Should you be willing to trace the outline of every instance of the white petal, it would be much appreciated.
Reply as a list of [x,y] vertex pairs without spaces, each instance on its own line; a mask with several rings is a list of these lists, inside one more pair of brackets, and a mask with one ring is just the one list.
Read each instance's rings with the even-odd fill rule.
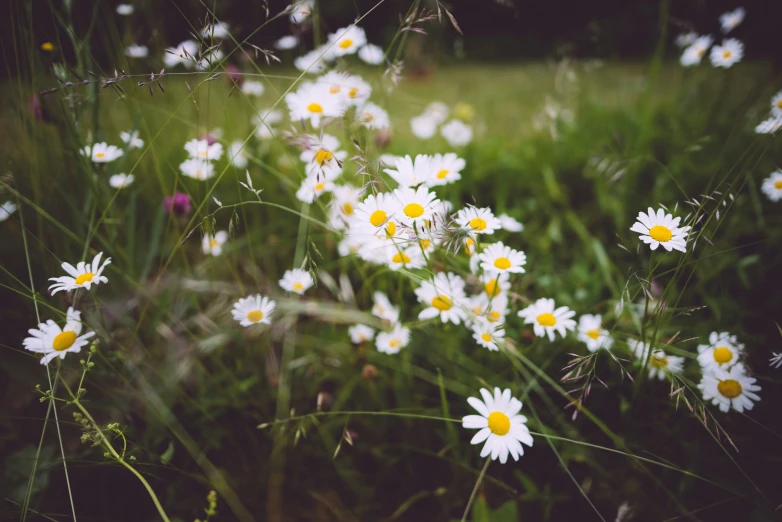
[[487,426],[476,433],[472,439],[470,443],[474,445],[482,442],[488,438],[492,433],[491,431]]

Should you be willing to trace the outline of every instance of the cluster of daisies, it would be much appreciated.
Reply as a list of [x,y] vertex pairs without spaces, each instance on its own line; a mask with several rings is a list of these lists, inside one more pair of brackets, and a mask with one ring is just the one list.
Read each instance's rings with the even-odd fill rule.
[[755,129],[756,133],[761,134],[774,134],[782,129],[782,91],[778,91],[771,99],[771,107],[769,117],[758,125]]
[[[96,164],[106,164],[111,163],[124,156],[126,151],[143,148],[144,142],[139,136],[138,131],[120,132],[120,138],[124,145],[120,147],[102,142],[95,143],[84,147],[81,152],[83,156],[87,158],[92,162]],[[122,189],[132,184],[135,178],[133,174],[117,173],[109,176],[108,182],[111,187],[117,189]]]
[[[713,45],[715,39],[710,35],[700,35],[694,31],[678,35],[675,42],[677,46],[684,49],[680,58],[681,66],[690,67],[700,64],[707,51],[711,48],[709,56],[711,62],[714,67],[729,68],[742,59],[744,54],[744,44],[735,38],[724,39],[721,44]],[[740,7],[732,11],[720,15],[720,23],[723,34],[727,34],[743,22],[745,15],[745,10]]]
[[444,102],[436,101],[429,104],[420,115],[413,117],[410,121],[411,132],[419,139],[424,140],[431,139],[437,132],[439,127],[440,134],[452,147],[462,147],[471,142],[473,137],[473,128],[466,121],[472,119],[474,110],[467,104],[459,104],[453,108],[453,118],[446,122],[451,114],[449,107]]

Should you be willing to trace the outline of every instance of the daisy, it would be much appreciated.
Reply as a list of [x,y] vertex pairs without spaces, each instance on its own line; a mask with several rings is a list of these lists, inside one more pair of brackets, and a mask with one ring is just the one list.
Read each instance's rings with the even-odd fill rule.
[[367,43],[366,35],[363,29],[355,25],[337,30],[335,33],[329,35],[328,39],[328,43],[334,55],[338,57],[356,53],[359,49]]
[[134,6],[131,4],[120,4],[116,6],[116,13],[122,16],[128,16],[134,13]]
[[578,340],[585,343],[590,352],[594,352],[600,348],[610,349],[614,340],[609,335],[608,331],[602,328],[602,317],[599,315],[585,314],[579,318],[578,331]]
[[430,164],[431,158],[427,155],[422,155],[418,154],[414,161],[409,154],[402,158],[398,159],[395,165],[395,169],[384,169],[384,171],[392,177],[400,186],[407,187],[415,187],[427,182],[431,172]]
[[95,257],[91,263],[79,262],[75,267],[68,263],[62,263],[61,268],[69,275],[48,279],[55,282],[49,289],[53,295],[60,291],[71,291],[81,287],[90,290],[91,286],[103,283],[108,283],[108,279],[102,274],[106,266],[111,263],[111,258],[107,258],[102,264],[100,263],[103,253],[99,252]]
[[738,342],[737,337],[727,332],[712,332],[709,337],[709,345],[698,345],[698,360],[704,372],[709,372],[716,368],[726,369],[736,364],[744,351],[744,344]]
[[190,157],[194,159],[217,161],[222,157],[223,151],[223,145],[217,142],[210,144],[208,139],[194,139],[187,142],[184,146]]
[[203,181],[212,178],[214,175],[214,168],[213,164],[205,160],[191,158],[180,164],[180,169],[184,175],[198,180]]
[[506,214],[502,214],[498,216],[500,222],[501,228],[509,232],[522,232],[524,227],[522,223],[518,221],[514,218]]
[[353,344],[360,344],[369,341],[373,339],[375,335],[375,331],[371,327],[361,324],[357,324],[352,326],[348,329],[348,333]]
[[240,140],[236,140],[229,145],[227,151],[227,156],[230,162],[237,168],[243,169],[247,166],[249,161],[247,156],[246,149],[244,142]]
[[685,49],[682,54],[680,60],[681,65],[687,67],[700,64],[704,55],[713,42],[713,38],[708,35],[704,35],[697,38],[694,43]]
[[167,68],[172,68],[179,64],[184,64],[187,68],[191,68],[195,66],[195,60],[200,48],[199,44],[192,40],[186,40],[181,42],[175,47],[171,47],[166,49],[163,57],[164,63]]
[[282,279],[279,281],[279,285],[286,291],[294,292],[300,295],[303,295],[305,291],[313,286],[314,281],[310,272],[300,269],[292,269],[285,272]]
[[125,188],[133,183],[135,178],[132,174],[127,174],[121,173],[110,176],[109,180],[109,184],[112,188],[119,189]]
[[133,131],[131,132],[120,132],[120,138],[122,142],[128,144],[128,148],[131,149],[142,148],[144,145],[144,141],[139,138],[139,131]]
[[744,48],[743,43],[736,39],[732,38],[723,41],[722,45],[716,45],[711,49],[710,58],[713,66],[718,67],[728,68],[738,62],[743,58]]
[[515,250],[505,245],[501,242],[497,242],[489,245],[478,257],[481,267],[484,271],[495,274],[502,273],[525,273],[526,256],[524,252]]
[[472,141],[473,134],[472,127],[458,120],[453,120],[442,126],[440,130],[441,134],[451,146],[456,147],[464,146]]
[[458,212],[455,219],[456,223],[469,232],[479,234],[493,234],[497,229],[501,228],[501,223],[493,214],[490,208],[478,208],[470,206]]
[[300,1],[293,3],[291,9],[291,13],[289,16],[290,22],[294,24],[301,24],[311,15],[314,3],[314,0],[300,0]]
[[501,273],[492,273],[488,272],[481,275],[480,280],[483,290],[488,297],[496,297],[510,290],[509,274],[507,272]]
[[311,176],[321,172],[326,179],[332,180],[340,175],[342,171],[342,163],[347,156],[347,152],[338,150],[340,146],[339,141],[336,137],[324,133],[318,136],[308,134],[304,136],[304,148],[300,156],[300,160],[309,164],[307,174]]
[[298,70],[312,74],[319,74],[325,69],[330,56],[328,51],[324,45],[294,59],[294,65]]
[[286,35],[277,40],[274,45],[276,49],[283,50],[289,50],[294,48],[298,46],[299,42],[299,38],[294,35]]
[[368,129],[387,129],[390,127],[390,123],[388,113],[381,107],[373,103],[369,102],[360,107],[357,111],[355,119]]
[[0,205],[0,222],[4,221],[10,217],[12,213],[14,213],[17,209],[17,205],[10,201],[8,201]]
[[757,125],[754,131],[759,134],[774,134],[779,131],[782,127],[782,114],[771,117]]
[[418,139],[429,139],[433,137],[437,130],[438,123],[432,118],[426,115],[423,115],[412,118],[410,121],[411,131]]
[[776,170],[770,174],[770,176],[764,180],[761,189],[772,202],[778,202],[782,197],[782,170]]
[[772,352],[772,356],[769,360],[769,365],[774,368],[779,369],[782,365],[782,353],[780,353]]
[[505,335],[505,330],[501,328],[496,330],[490,323],[480,321],[473,324],[472,330],[473,332],[473,337],[480,346],[492,351],[499,351],[498,344],[501,343]]
[[468,306],[471,312],[470,322],[484,322],[496,327],[504,323],[508,310],[508,298],[504,293],[492,298],[484,294],[479,294],[470,298]]
[[676,37],[675,41],[675,45],[680,48],[688,47],[694,43],[698,37],[697,33],[693,31],[688,32],[680,34]]
[[732,408],[740,412],[752,409],[754,405],[752,401],[759,401],[760,397],[755,392],[761,390],[760,386],[755,385],[756,379],[747,375],[743,364],[738,363],[728,370],[718,368],[709,373],[704,374],[698,386],[702,393],[704,401],[711,401],[712,405],[717,405],[721,411],[727,412]]
[[124,154],[124,151],[113,145],[109,145],[104,142],[92,144],[92,147],[86,145],[83,150],[83,155],[90,157],[91,161],[98,163],[107,163],[116,160]]
[[434,193],[429,192],[428,188],[424,186],[420,186],[416,189],[404,186],[393,190],[393,197],[396,203],[395,217],[408,226],[412,227],[416,224],[425,225],[427,221],[431,219],[438,202]]
[[673,248],[686,253],[686,244],[688,232],[691,227],[687,226],[679,228],[680,218],[675,218],[670,214],[666,214],[663,209],[658,209],[657,213],[650,207],[647,214],[640,212],[635,223],[630,230],[641,234],[640,239],[645,243],[650,245],[651,250],[656,250],[661,244],[669,253]]
[[460,172],[464,168],[466,164],[464,159],[460,158],[454,153],[448,153],[444,155],[438,153],[431,157],[430,164],[430,169],[431,173],[427,180],[427,186],[436,186],[443,185],[457,181],[462,178]]
[[443,323],[450,322],[458,325],[467,316],[462,308],[462,303],[465,299],[464,288],[465,282],[460,276],[450,273],[440,273],[435,275],[432,281],[422,281],[421,286],[414,291],[418,300],[426,306],[419,314],[418,318],[422,320],[431,319],[439,316]]
[[148,56],[148,48],[143,45],[131,44],[126,48],[124,53],[126,57],[133,58],[144,58]]
[[358,224],[367,224],[384,231],[392,236],[396,234],[397,225],[393,219],[396,204],[391,194],[385,193],[378,193],[367,196],[355,209],[353,223]]
[[679,374],[683,371],[684,358],[665,354],[662,350],[653,352],[649,362],[649,374],[650,378],[657,378],[663,381],[666,377],[666,372],[669,372]]
[[241,88],[242,93],[251,96],[262,96],[265,90],[264,84],[259,81],[243,81]]
[[209,24],[202,29],[201,34],[206,39],[212,38],[219,39],[225,39],[230,36],[229,29],[229,25],[223,22],[219,22],[216,24]]
[[332,191],[334,187],[333,182],[327,180],[324,176],[310,175],[305,178],[296,193],[297,199],[305,203],[313,203],[321,194]]
[[379,352],[389,354],[397,354],[401,349],[406,347],[409,343],[410,335],[410,330],[407,328],[397,324],[391,332],[381,332],[376,335],[376,346]]
[[719,19],[723,33],[728,33],[734,29],[740,24],[741,24],[745,17],[745,10],[743,7],[739,7],[734,10],[726,12],[720,15]]
[[82,329],[82,324],[79,312],[70,307],[67,312],[67,319],[66,324],[62,329],[52,320],[39,324],[37,329],[31,329],[27,332],[32,336],[24,339],[23,345],[26,350],[44,355],[40,362],[43,365],[47,365],[53,359],[57,357],[64,359],[67,353],[79,353],[81,348],[88,344],[88,339],[94,336],[94,332],[88,332],[80,336]]
[[426,107],[422,116],[429,118],[437,125],[444,123],[448,117],[449,113],[449,108],[445,103],[438,101],[433,101]]
[[275,301],[271,300],[268,297],[258,294],[239,299],[234,305],[232,312],[233,318],[240,323],[241,326],[248,327],[257,324],[271,324],[270,317],[276,305]]
[[545,334],[548,336],[550,341],[554,341],[556,331],[563,337],[566,337],[566,330],[575,330],[576,322],[572,318],[576,313],[565,306],[555,309],[554,299],[542,298],[524,309],[518,312],[518,316],[525,319],[525,323],[532,323],[535,335],[541,337]]
[[228,241],[228,233],[225,231],[219,231],[212,235],[208,234],[203,237],[202,242],[202,250],[204,254],[215,256],[220,256],[222,253],[222,246]]
[[319,127],[322,118],[333,118],[340,117],[345,111],[344,101],[330,94],[328,85],[309,82],[304,82],[296,92],[287,94],[284,99],[288,105],[290,113],[290,119],[295,122],[309,119],[313,127]]
[[386,247],[386,265],[393,270],[397,270],[402,268],[409,269],[417,269],[426,266],[426,260],[423,255],[419,246],[415,245],[404,248],[397,243]]
[[366,102],[371,93],[371,86],[360,77],[355,75],[351,75],[343,72],[332,71],[319,78],[317,83],[326,84],[331,95],[339,98],[341,102],[347,106],[359,106]]
[[628,339],[627,343],[631,353],[636,359],[645,360],[649,351],[649,345],[641,340],[633,339]]
[[334,186],[332,193],[334,195],[329,208],[329,214],[330,222],[337,230],[344,230],[349,224],[353,217],[355,210],[359,204],[359,200],[361,189],[350,185]]
[[373,295],[373,306],[371,312],[372,314],[393,324],[399,321],[400,310],[391,303],[386,294],[379,292],[375,292]]
[[782,116],[782,91],[780,91],[774,95],[771,100],[771,109],[772,115],[777,116],[777,117]]
[[484,457],[491,455],[492,461],[498,458],[502,464],[506,463],[509,453],[516,462],[524,452],[521,442],[532,448],[533,441],[526,424],[527,418],[518,414],[522,407],[522,403],[511,396],[511,390],[507,389],[501,392],[499,388],[495,388],[493,397],[489,390],[485,389],[480,390],[483,400],[473,397],[468,398],[467,402],[480,414],[463,416],[462,422],[465,429],[479,429],[478,433],[470,440],[473,445],[486,441],[480,455]]
[[368,64],[373,65],[378,65],[382,63],[384,58],[384,53],[381,47],[368,43],[358,50],[358,57],[363,61]]

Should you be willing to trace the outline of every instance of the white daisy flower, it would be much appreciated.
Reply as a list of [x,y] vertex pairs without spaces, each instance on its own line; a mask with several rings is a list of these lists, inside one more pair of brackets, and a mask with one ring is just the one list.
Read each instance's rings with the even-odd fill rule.
[[449,109],[447,105],[440,101],[433,101],[426,107],[422,115],[423,116],[430,118],[434,121],[437,126],[445,122],[448,117],[449,113]]
[[223,144],[216,142],[210,145],[207,139],[194,139],[187,142],[184,146],[190,157],[190,158],[195,159],[215,161],[219,160],[222,156],[223,152]]
[[635,339],[628,339],[627,343],[631,353],[636,359],[645,360],[649,351],[649,345],[641,340]]
[[431,139],[436,133],[438,124],[436,120],[426,115],[422,115],[412,118],[410,121],[411,130],[414,135],[415,136],[420,139]]
[[292,9],[289,18],[290,22],[294,24],[300,24],[307,20],[311,16],[314,4],[314,0],[298,0],[292,3]]
[[657,213],[650,207],[647,213],[639,212],[636,223],[629,229],[640,234],[640,239],[645,243],[650,245],[651,250],[655,250],[661,245],[669,252],[673,249],[686,253],[686,244],[688,233],[691,227],[687,226],[679,228],[680,218],[675,218],[670,214],[666,214],[663,209],[658,209]]
[[198,43],[192,40],[186,40],[173,47],[167,48],[164,53],[163,58],[166,68],[172,68],[179,64],[183,64],[188,68],[193,68],[195,65],[195,60],[197,59],[200,47]]
[[491,455],[492,461],[498,458],[502,464],[506,463],[509,453],[516,462],[524,452],[521,442],[532,448],[533,440],[526,425],[527,418],[519,414],[523,404],[511,396],[511,390],[507,389],[501,392],[499,388],[495,388],[493,397],[489,390],[485,389],[480,390],[483,400],[473,397],[467,399],[468,403],[480,414],[463,416],[462,422],[465,429],[479,429],[478,433],[470,440],[473,445],[486,441],[480,455],[484,457]]
[[246,327],[256,324],[271,324],[270,317],[277,303],[267,297],[256,294],[238,300],[233,306],[232,315],[234,319],[239,322],[241,326]]
[[759,134],[774,134],[779,131],[782,127],[782,114],[775,116],[773,115],[756,126],[755,132]]
[[379,352],[389,354],[397,354],[401,349],[406,347],[409,343],[410,335],[410,330],[398,324],[396,324],[391,332],[379,332],[376,337],[376,346]]
[[759,401],[760,397],[755,393],[762,388],[754,384],[757,380],[747,375],[744,365],[739,363],[727,370],[719,368],[703,375],[698,387],[702,392],[704,401],[710,401],[713,405],[717,405],[721,411],[727,412],[732,408],[739,412],[748,411],[752,409],[754,405],[753,401]]
[[324,193],[330,192],[334,187],[334,183],[326,179],[324,176],[310,175],[305,178],[296,193],[297,199],[305,203],[313,203],[318,197]]
[[782,197],[782,170],[776,170],[770,174],[770,176],[763,181],[761,189],[772,202],[778,202]]
[[482,293],[470,298],[468,304],[471,315],[469,318],[470,323],[484,322],[495,327],[499,325],[504,324],[506,316],[508,313],[508,299],[506,294],[500,294],[494,297],[490,297],[484,293]]
[[180,169],[185,176],[202,181],[212,178],[214,175],[214,166],[209,162],[205,160],[191,158],[180,164]]
[[771,102],[771,111],[772,115],[777,116],[782,116],[782,89],[772,97]]
[[312,287],[315,284],[310,272],[300,269],[292,269],[285,272],[282,279],[279,281],[279,285],[286,291],[294,292],[300,295],[303,295],[305,291]]
[[229,237],[227,231],[219,231],[212,235],[210,234],[205,235],[202,240],[202,250],[204,254],[215,256],[220,256],[222,253],[222,247],[227,241]]
[[116,160],[124,154],[123,150],[113,145],[109,145],[103,141],[92,145],[92,147],[89,146],[85,146],[82,153],[96,163],[107,163]]
[[421,286],[416,289],[415,293],[419,301],[427,307],[419,313],[418,319],[423,320],[430,319],[439,316],[443,323],[450,322],[458,325],[466,316],[463,308],[466,297],[464,293],[464,280],[456,274],[442,272],[435,275],[433,282],[428,280],[422,281]]
[[397,163],[395,162],[403,156],[393,155],[395,154],[384,153],[379,156],[379,163],[381,167],[383,166],[392,167]]
[[694,43],[685,49],[682,54],[680,60],[681,65],[687,67],[700,64],[704,55],[713,42],[713,38],[708,35],[704,35],[697,38]]
[[348,333],[353,344],[360,344],[369,341],[373,339],[375,335],[375,331],[370,327],[366,325],[361,324],[357,324],[352,326],[348,329]]
[[652,353],[649,362],[649,375],[652,379],[656,378],[660,380],[665,380],[667,372],[679,374],[683,371],[684,358],[665,354],[665,352],[659,350]]
[[493,214],[490,208],[479,208],[471,206],[460,210],[457,214],[455,220],[458,225],[472,233],[481,234],[493,234],[497,229],[501,228],[501,223]]
[[298,46],[299,42],[299,38],[294,35],[286,35],[277,40],[274,45],[276,49],[281,50],[289,50],[293,49]]
[[480,346],[492,351],[498,351],[499,349],[498,344],[501,343],[505,336],[505,330],[501,328],[497,329],[488,322],[480,321],[474,323],[472,327],[473,337]]
[[333,33],[328,36],[328,42],[334,55],[338,57],[356,53],[362,47],[367,43],[365,31],[361,28],[355,25],[346,28],[342,28]]
[[139,138],[139,131],[133,131],[131,132],[120,132],[120,138],[122,142],[128,144],[128,148],[132,150],[133,149],[142,148],[144,145],[144,141]]
[[709,337],[709,345],[698,345],[698,355],[697,359],[701,366],[704,372],[708,373],[715,368],[719,368],[726,369],[738,363],[741,356],[744,350],[744,344],[738,342],[737,337],[727,332],[712,332]]
[[430,163],[431,157],[427,155],[418,154],[414,161],[409,154],[397,160],[394,169],[384,169],[384,171],[392,177],[401,187],[414,187],[426,183],[431,173]]
[[333,197],[329,207],[329,220],[332,226],[339,230],[343,230],[348,227],[354,215],[356,209],[359,204],[361,189],[350,185],[343,185],[341,186],[335,186],[332,191]]
[[675,41],[675,45],[680,48],[688,47],[694,43],[699,36],[697,32],[692,31],[680,34],[676,37]]
[[32,336],[24,339],[23,345],[26,350],[44,355],[40,362],[43,365],[47,365],[53,359],[57,357],[64,359],[67,353],[79,353],[81,348],[88,344],[88,340],[94,336],[94,332],[88,332],[80,336],[82,329],[81,317],[79,312],[70,307],[67,312],[67,319],[66,324],[62,329],[52,320],[39,324],[37,329],[31,329],[27,332]]
[[318,79],[317,82],[328,87],[328,92],[339,99],[341,103],[347,106],[360,106],[367,101],[371,93],[371,86],[359,76],[353,75],[338,71],[331,71]]
[[431,173],[427,181],[427,186],[436,186],[443,185],[457,181],[461,178],[461,170],[465,168],[466,163],[465,160],[459,157],[454,153],[448,153],[444,154],[436,154],[430,158],[430,169]]
[[395,270],[403,268],[408,269],[417,269],[426,266],[426,261],[420,248],[417,244],[406,248],[398,243],[386,247],[386,264],[390,269]]
[[391,194],[385,193],[369,194],[363,202],[359,203],[354,214],[354,223],[357,225],[364,225],[368,224],[392,236],[396,235],[397,225],[392,218],[396,209],[396,203]]
[[505,245],[501,242],[488,245],[478,257],[480,263],[480,267],[486,272],[495,274],[500,273],[525,273],[526,256],[524,252],[515,250]]
[[201,34],[205,39],[213,38],[218,39],[225,39],[230,36],[229,31],[230,26],[226,23],[218,21],[216,24],[209,24],[202,29]]
[[745,17],[745,10],[743,7],[739,7],[734,10],[726,12],[720,15],[719,19],[723,33],[728,33],[741,24]]
[[345,105],[343,100],[330,94],[328,85],[319,83],[305,82],[296,92],[287,94],[285,99],[290,111],[290,119],[294,122],[309,120],[313,127],[319,127],[323,118],[336,118],[342,116],[345,110]]
[[577,323],[571,318],[575,316],[575,312],[564,306],[555,309],[554,299],[542,298],[524,309],[518,312],[518,316],[525,319],[525,324],[529,323],[533,324],[533,329],[536,336],[541,337],[546,334],[551,342],[555,340],[555,332],[559,333],[562,337],[566,337],[566,331],[575,329]]
[[373,295],[373,306],[371,312],[375,316],[388,321],[393,324],[398,323],[399,319],[400,310],[391,303],[386,294],[379,292],[375,292]]
[[134,10],[135,10],[133,5],[131,4],[123,4],[125,3],[117,5],[116,10],[117,14],[121,15],[122,16],[128,16],[132,14],[133,14]]
[[472,141],[473,135],[472,127],[458,120],[451,120],[450,122],[442,126],[440,130],[441,134],[452,147],[459,147],[464,146],[468,144]]
[[371,102],[369,102],[360,107],[357,111],[355,119],[368,129],[388,129],[390,126],[390,122],[388,114],[383,108]]
[[242,83],[241,88],[241,92],[249,96],[262,96],[265,91],[265,87],[263,83],[259,81],[246,80]]
[[772,356],[769,360],[769,365],[774,368],[779,369],[782,365],[782,353],[780,353],[772,352]]
[[502,214],[498,216],[501,226],[501,228],[509,232],[522,232],[524,227],[523,224],[514,218],[506,214]]
[[240,169],[246,168],[249,162],[247,154],[247,148],[242,140],[238,140],[234,141],[228,146],[227,153],[228,160],[236,167]]
[[148,56],[148,48],[143,45],[132,44],[125,48],[124,55],[131,58],[144,58]]
[[48,279],[56,283],[49,287],[52,296],[60,291],[71,291],[81,287],[90,290],[91,286],[103,283],[108,283],[108,279],[102,274],[106,266],[111,263],[111,258],[107,258],[101,265],[100,261],[104,253],[100,252],[95,257],[91,263],[79,262],[75,267],[68,263],[62,263],[61,267],[69,275]]
[[321,174],[328,180],[332,180],[339,176],[342,172],[342,162],[347,158],[347,152],[338,150],[340,146],[339,141],[336,137],[324,133],[318,136],[308,134],[304,136],[305,147],[300,155],[300,160],[308,164],[307,173],[310,176]]
[[480,282],[483,288],[483,292],[489,297],[496,297],[509,291],[511,286],[509,279],[510,278],[509,273],[505,272],[501,273],[496,273],[486,272],[480,276]]
[[121,189],[130,186],[134,181],[134,175],[121,173],[110,176],[109,181],[109,185],[113,188],[117,189]]
[[367,64],[374,65],[378,65],[382,63],[384,58],[384,52],[382,48],[373,44],[368,43],[358,50],[358,57]]
[[319,74],[326,68],[327,64],[331,57],[330,53],[325,46],[321,46],[294,59],[294,65],[298,70],[312,74]]
[[17,209],[17,205],[10,201],[8,201],[0,205],[0,222],[4,221],[10,217]]
[[394,190],[392,196],[396,203],[396,209],[393,213],[396,218],[411,228],[416,224],[424,227],[431,218],[439,201],[434,193],[430,192],[426,186],[420,186],[416,189],[404,186]]
[[717,67],[728,68],[743,59],[744,49],[743,43],[736,39],[730,38],[722,42],[722,45],[716,45],[711,49],[710,58],[713,66]]
[[600,348],[610,349],[613,343],[613,339],[609,336],[609,332],[602,327],[602,317],[599,315],[585,314],[579,318],[578,331],[578,340],[585,343],[590,352],[594,352]]
[[253,123],[256,127],[255,134],[259,139],[266,140],[274,138],[274,129],[271,127],[283,120],[283,115],[281,111],[276,109],[266,109],[259,112],[253,119]]

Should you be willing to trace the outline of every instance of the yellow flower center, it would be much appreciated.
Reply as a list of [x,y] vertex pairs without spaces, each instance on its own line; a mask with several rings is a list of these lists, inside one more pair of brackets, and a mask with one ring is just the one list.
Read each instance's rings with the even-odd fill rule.
[[545,326],[552,326],[556,325],[556,319],[554,315],[550,313],[544,313],[537,316],[537,321],[540,325]]
[[396,225],[393,221],[389,221],[386,228],[386,234],[388,238],[393,237],[396,231]]
[[353,39],[345,38],[339,43],[339,47],[343,49],[347,49],[351,47],[353,43]]
[[[781,180],[774,182],[774,188],[778,190],[782,190],[782,180]],[[782,103],[781,101],[780,103]]]
[[490,322],[496,322],[500,319],[501,315],[498,311],[491,311],[487,316],[487,320]]
[[431,305],[435,308],[440,311],[446,311],[452,308],[452,300],[447,296],[437,296],[431,301]]
[[498,257],[494,262],[494,266],[499,269],[504,270],[510,268],[511,264],[509,259],[504,257]]
[[481,335],[481,339],[486,342],[491,342],[492,339],[489,333],[484,333]]
[[375,121],[375,117],[372,113],[368,112],[365,112],[362,117],[363,119],[366,123],[371,123]]
[[319,183],[315,185],[315,191],[320,192],[318,191],[322,191],[325,188],[325,184],[323,182],[319,182]]
[[727,379],[729,380],[719,381],[717,388],[719,392],[725,397],[731,399],[739,396],[742,392],[742,387],[740,383],[732,379]]
[[663,356],[659,357],[655,356],[652,356],[650,360],[650,364],[655,367],[659,368],[663,368],[667,367],[668,363],[668,361],[667,357]]
[[210,238],[209,244],[211,248],[215,248],[219,246],[219,242],[216,239],[212,238],[211,240]]
[[495,411],[490,414],[488,418],[488,426],[492,433],[502,436],[506,434],[510,431],[510,420],[508,416],[501,412],[497,412]]
[[54,50],[54,45],[50,42],[46,42],[42,43],[40,47],[42,51],[50,52]]
[[703,48],[699,48],[697,51],[697,55],[698,57],[702,57],[705,53],[705,50],[707,50]]
[[405,264],[410,262],[411,261],[410,257],[405,254],[402,252],[398,252],[392,257],[392,262],[397,263]]
[[339,93],[341,89],[339,85],[335,84],[330,87],[330,92],[331,94],[335,94]]
[[297,282],[293,284],[292,287],[294,290],[299,291],[303,290],[304,287],[302,283],[301,282]]
[[726,347],[716,347],[713,353],[713,357],[715,361],[719,364],[724,364],[731,361],[733,357],[732,351]]
[[353,211],[353,206],[349,203],[344,203],[342,206],[342,212],[346,215],[352,215]]
[[484,287],[486,294],[490,297],[495,297],[500,294],[501,288],[497,282],[497,280],[491,280],[485,283]]
[[67,349],[71,347],[74,343],[77,337],[76,333],[71,331],[64,331],[56,336],[53,340],[52,348],[56,351],[62,351]]
[[664,226],[656,225],[651,228],[649,232],[649,236],[656,241],[661,242],[666,242],[672,239],[672,234],[671,230]]
[[436,175],[437,178],[439,179],[443,179],[448,175],[449,171],[447,169],[443,169],[439,171],[438,171]]
[[258,322],[262,320],[264,316],[262,311],[258,310],[251,310],[247,315],[247,319],[253,323]]
[[370,216],[369,220],[372,225],[376,227],[384,223],[387,219],[387,215],[385,211],[381,210],[375,210]]
[[316,152],[315,156],[315,160],[319,165],[323,165],[325,163],[333,159],[333,153],[327,150],[321,148]]
[[419,217],[423,214],[424,210],[423,206],[417,203],[409,203],[404,208],[404,214],[411,218],[415,218]]
[[323,110],[322,106],[318,103],[310,103],[307,107],[307,111],[314,113],[321,113],[324,111]]
[[389,347],[394,348],[400,346],[401,342],[399,339],[392,339],[389,343]]
[[586,332],[586,335],[594,340],[598,339],[600,335],[600,330],[598,329],[591,329]]
[[94,155],[99,158],[103,158],[105,155],[106,154],[102,152],[98,152]]
[[198,154],[203,158],[207,158],[208,156],[208,149],[202,149],[198,151]]
[[88,273],[90,272],[79,275],[75,280],[76,285],[81,285],[87,282],[91,282],[95,274],[91,273]]
[[723,57],[724,59],[728,59],[732,56],[732,52],[728,50],[727,50],[723,52]]
[[476,230],[481,231],[485,229],[487,225],[485,220],[477,217],[472,219],[469,223],[470,227],[474,230]]
[[776,103],[777,108],[782,109],[782,98],[780,98]]
[[356,97],[358,93],[358,88],[354,87],[350,89],[348,94],[351,99]]
[[422,249],[427,250],[431,245],[431,241],[426,239],[421,239],[419,242]]

